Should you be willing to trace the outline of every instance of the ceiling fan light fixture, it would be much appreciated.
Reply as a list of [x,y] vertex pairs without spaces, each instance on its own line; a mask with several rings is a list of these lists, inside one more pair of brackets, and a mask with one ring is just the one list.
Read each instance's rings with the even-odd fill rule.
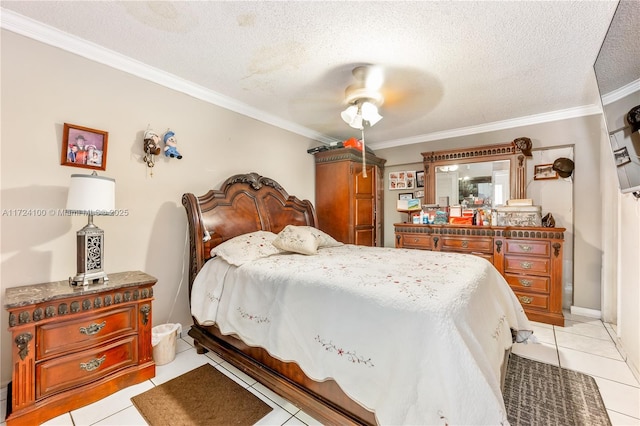
[[345,110],[341,112],[341,116],[344,121],[348,124],[352,122],[356,116],[358,112],[358,109],[356,105],[350,105],[350,106],[345,109]]
[[366,101],[361,104],[362,119],[369,123],[369,127],[374,125],[383,118],[378,112],[377,106],[370,102]]

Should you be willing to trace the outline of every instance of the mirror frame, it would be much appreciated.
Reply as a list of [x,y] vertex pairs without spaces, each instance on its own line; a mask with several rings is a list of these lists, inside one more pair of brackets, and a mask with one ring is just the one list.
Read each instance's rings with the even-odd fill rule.
[[420,153],[423,157],[423,162],[425,177],[425,193],[424,204],[435,204],[436,175],[435,171],[437,167],[502,160],[510,160],[510,198],[515,199],[519,199],[526,198],[526,157],[514,142],[502,144],[482,146],[458,149],[428,152]]

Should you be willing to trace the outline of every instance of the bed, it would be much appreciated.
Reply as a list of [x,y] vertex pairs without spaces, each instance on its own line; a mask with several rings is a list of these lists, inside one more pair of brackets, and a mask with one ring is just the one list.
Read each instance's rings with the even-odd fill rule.
[[502,277],[489,262],[476,256],[415,250],[344,245],[315,229],[317,218],[311,202],[290,196],[275,180],[251,173],[232,176],[217,190],[211,190],[204,195],[184,194],[182,200],[188,219],[190,255],[189,274],[189,295],[194,323],[189,332],[199,352],[212,351],[325,424],[508,424],[500,388],[511,343],[526,340],[531,333],[524,311]]

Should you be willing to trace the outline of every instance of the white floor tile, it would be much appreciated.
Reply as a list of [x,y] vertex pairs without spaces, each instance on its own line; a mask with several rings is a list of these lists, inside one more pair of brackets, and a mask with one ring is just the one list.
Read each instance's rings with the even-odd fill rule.
[[146,426],[148,425],[142,416],[133,405],[108,417],[91,426]]
[[639,386],[636,380],[628,366],[624,361],[620,361],[575,350],[562,347],[558,348],[560,360],[560,367],[577,371],[597,377],[600,377],[632,386]]
[[178,353],[173,361],[164,365],[156,366],[156,376],[151,379],[156,386],[194,369],[206,363],[215,364],[211,359],[205,356],[197,354],[194,348]]
[[257,381],[250,376],[242,372],[242,371],[226,362],[223,362],[215,367],[222,373],[246,389],[256,383]]
[[294,416],[292,416],[288,421],[283,424],[283,426],[306,426],[306,424],[296,417]]
[[556,347],[557,346],[542,342],[537,344],[527,343],[529,344],[519,343],[514,344],[511,352],[525,358],[550,364],[558,366],[559,365]]
[[556,331],[560,331],[599,339],[603,340],[612,341],[612,339],[609,333],[601,322],[591,323],[579,322],[565,319],[565,327],[556,327]]
[[595,379],[598,386],[606,408],[613,411],[629,416],[640,419],[640,388],[627,385],[597,377]]
[[310,416],[310,415],[302,411],[301,411],[297,413],[295,417],[299,419],[303,424],[311,426],[322,426],[322,423],[318,421],[314,418]]
[[281,425],[288,421],[293,415],[260,392],[253,388],[247,389],[254,395],[260,399],[272,408],[271,412],[254,424],[256,425],[267,426],[277,425]]
[[154,386],[150,379],[142,383],[125,388],[113,394],[94,403],[70,412],[73,420],[76,425],[91,425],[116,413],[132,405],[131,397],[135,396],[153,388]]
[[602,321],[598,318],[589,317],[578,315],[573,314],[569,311],[564,309],[563,313],[565,318],[565,324],[567,319],[568,320],[578,322],[596,324],[602,324]]
[[614,343],[611,339],[605,340],[600,339],[583,335],[566,332],[556,329],[555,332],[556,340],[558,346],[577,350],[595,355],[603,356],[621,361],[624,361]]
[[540,343],[546,343],[551,345],[555,345],[556,341],[553,326],[546,325],[548,327],[541,326],[540,323],[531,323],[534,335]]
[[610,410],[606,410],[613,426],[640,426],[640,419],[630,417]]
[[[65,413],[61,415],[42,423],[42,426],[74,426],[74,423],[69,413]],[[78,424],[76,425],[80,426],[82,425]]]
[[270,399],[293,415],[300,411],[299,408],[279,395],[269,389],[265,386],[260,383],[255,383],[252,387]]

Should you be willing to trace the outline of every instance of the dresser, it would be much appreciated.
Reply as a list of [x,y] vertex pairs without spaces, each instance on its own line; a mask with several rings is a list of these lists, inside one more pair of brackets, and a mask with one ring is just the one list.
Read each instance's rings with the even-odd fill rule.
[[386,161],[367,152],[366,157],[367,176],[363,176],[362,152],[352,148],[340,148],[315,153],[315,177],[316,181],[315,206],[318,219],[318,228],[344,243],[369,246],[383,246],[383,204],[384,186],[383,168]]
[[565,228],[510,227],[458,225],[424,225],[403,223],[395,225],[395,247],[440,251],[467,253],[486,258],[503,275],[522,305],[530,320],[556,325],[564,326],[564,317],[562,311],[562,268],[564,233]]
[[12,378],[8,406],[11,411],[6,420],[8,426],[40,424],[63,413],[94,402],[128,386],[145,381],[155,376],[155,365],[153,361],[151,341],[153,286],[157,280],[148,274],[137,271],[110,274],[107,284],[73,287],[68,280],[5,289],[4,306],[9,314],[9,330],[11,334]]

